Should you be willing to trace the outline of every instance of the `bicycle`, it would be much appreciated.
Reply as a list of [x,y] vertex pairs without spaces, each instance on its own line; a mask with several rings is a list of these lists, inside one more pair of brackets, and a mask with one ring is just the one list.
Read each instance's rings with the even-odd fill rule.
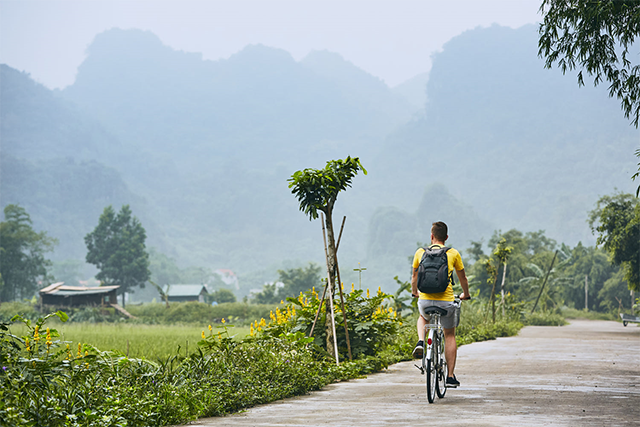
[[[445,355],[445,343],[444,332],[440,322],[440,316],[448,314],[446,310],[439,307],[432,306],[425,309],[425,314],[430,315],[430,320],[425,326],[426,348],[423,354],[421,366],[415,365],[421,371],[421,375],[426,373],[426,378],[427,398],[430,403],[434,403],[436,394],[440,398],[444,398],[447,389],[446,382],[448,371],[448,367]],[[454,304],[458,310],[460,306],[460,298],[456,295]]]

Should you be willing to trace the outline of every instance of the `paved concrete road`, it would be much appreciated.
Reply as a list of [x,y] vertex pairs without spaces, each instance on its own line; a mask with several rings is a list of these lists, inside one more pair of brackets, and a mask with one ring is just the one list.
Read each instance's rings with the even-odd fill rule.
[[330,385],[318,392],[252,408],[245,412],[224,417],[202,419],[191,425],[206,426],[389,426],[445,425],[468,426],[640,426],[640,327],[634,324],[624,327],[621,323],[597,321],[572,321],[570,325],[562,327],[525,327],[518,336],[464,346],[459,349],[459,359],[456,373],[463,387],[448,390],[445,398],[428,405],[424,378],[411,362],[398,363],[383,372],[361,379]]

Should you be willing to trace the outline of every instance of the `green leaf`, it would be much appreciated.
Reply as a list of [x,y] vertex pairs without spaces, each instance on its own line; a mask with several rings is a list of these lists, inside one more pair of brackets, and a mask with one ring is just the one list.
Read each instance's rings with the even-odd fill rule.
[[62,322],[67,322],[69,318],[67,314],[65,312],[61,311],[57,311],[56,314]]

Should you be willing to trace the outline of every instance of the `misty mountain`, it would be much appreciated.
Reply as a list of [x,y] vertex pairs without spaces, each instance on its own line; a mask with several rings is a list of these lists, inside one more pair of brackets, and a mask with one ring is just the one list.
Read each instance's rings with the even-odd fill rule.
[[[537,54],[535,27],[515,29],[496,27],[471,30],[451,40],[433,59],[433,70],[393,89],[336,54],[318,50],[298,62],[283,50],[252,44],[226,60],[206,61],[199,54],[176,51],[164,45],[151,32],[112,29],[96,36],[72,86],[53,92],[32,81],[26,74],[1,67],[2,204],[21,203],[33,217],[36,226],[61,240],[55,258],[85,258],[82,237],[94,227],[104,206],[129,203],[147,230],[150,245],[178,260],[183,265],[233,269],[258,287],[282,266],[305,265],[308,260],[323,263],[321,224],[302,215],[286,181],[296,169],[324,167],[326,160],[358,155],[370,174],[357,176],[352,187],[339,196],[333,220],[337,228],[344,214],[348,218],[339,252],[344,282],[358,280],[353,270],[360,261],[368,286],[394,290],[393,275],[406,279],[416,243],[428,241],[430,223],[441,219],[450,224],[451,241],[463,254],[470,240],[488,239],[495,229],[547,230],[547,236],[569,243],[594,241],[584,220],[599,195],[618,189],[631,192],[638,131],[630,126],[604,89],[578,88],[574,79],[555,70],[545,70]],[[411,104],[425,99],[422,109]]]
[[[366,73],[336,54],[328,52],[312,52],[298,63],[286,51],[253,44],[225,60],[203,61],[199,55],[176,51],[163,45],[157,37],[149,32],[113,29],[97,36],[87,52],[87,58],[79,68],[76,82],[62,92],[63,96],[97,118],[127,146],[140,152],[140,159],[132,164],[112,163],[123,175],[134,191],[153,202],[156,218],[175,246],[176,256],[210,264],[236,267],[247,248],[270,247],[263,263],[276,262],[284,257],[305,260],[312,256],[321,259],[322,248],[315,239],[318,232],[298,210],[296,202],[287,187],[286,179],[297,169],[323,166],[328,159],[357,155],[365,161],[375,155],[384,136],[407,121],[416,110],[409,102],[394,93],[380,80]],[[351,216],[351,232],[366,233],[366,216]],[[346,239],[343,247],[361,252],[362,243],[351,244]]]
[[145,226],[150,236],[149,243],[159,247],[165,247],[161,239],[162,234],[151,217],[149,217],[145,200],[130,191],[118,172],[93,160],[85,161],[77,161],[70,157],[30,161],[3,154],[0,158],[0,182],[2,182],[2,206],[9,204],[18,204],[25,208],[30,215],[36,230],[45,232],[59,241],[51,258],[57,261],[72,258],[84,261],[86,251],[84,236],[94,229],[104,208],[109,205],[120,206],[129,203]]
[[113,162],[121,160],[126,152],[125,147],[96,120],[82,111],[77,105],[62,98],[52,91],[32,80],[28,74],[21,72],[0,63],[0,92],[2,103],[0,110],[0,133],[2,137],[2,153],[6,155],[34,160],[70,156],[77,159],[109,158]]
[[370,151],[372,141],[379,141],[390,131],[407,120],[414,110],[408,102],[393,93],[381,82],[334,54],[314,52],[298,64],[287,51],[252,44],[225,60],[203,61],[200,55],[176,51],[166,46],[151,32],[113,29],[97,35],[87,52],[87,58],[79,67],[76,82],[63,91],[63,95],[103,122],[126,143],[147,151],[152,160],[171,161],[182,172],[189,173],[195,166],[221,167],[229,157],[238,156],[247,167],[272,170],[271,164],[284,163],[293,167],[311,163],[317,158],[344,156],[344,151]]
[[580,240],[591,245],[595,241],[586,224],[587,212],[592,209],[599,196],[613,192],[615,188],[629,192],[633,190],[631,178],[635,168],[634,152],[640,140],[640,134],[623,116],[617,100],[609,98],[605,87],[578,87],[574,76],[564,75],[557,69],[546,70],[542,59],[537,57],[537,31],[533,25],[516,29],[495,26],[468,31],[452,39],[434,56],[429,78],[424,117],[417,118],[389,136],[374,167],[382,169],[380,176],[395,176],[396,180],[378,182],[390,205],[396,205],[421,195],[426,182],[442,181],[452,194],[471,206],[483,217],[505,231],[514,227],[525,231],[546,230],[548,236],[574,245]]
[[425,107],[427,100],[427,93],[426,89],[429,78],[429,73],[425,72],[417,75],[410,79],[392,88],[392,92],[403,97],[413,105],[416,109],[421,110]]
[[367,247],[367,267],[369,275],[391,278],[398,274],[401,280],[409,280],[411,269],[408,257],[413,255],[418,245],[430,245],[430,231],[433,223],[445,219],[449,229],[449,239],[446,245],[457,247],[462,253],[469,245],[469,241],[480,241],[485,237],[488,230],[493,230],[495,226],[479,216],[472,207],[460,201],[449,192],[444,184],[436,182],[428,186],[423,192],[419,206],[415,212],[408,212],[392,206],[375,209],[369,224]]
[[[94,210],[93,204],[130,204],[148,230],[149,242],[189,265],[198,264],[210,268],[229,267],[242,270],[248,253],[256,253],[259,260],[244,269],[250,271],[287,260],[321,260],[322,249],[318,239],[319,226],[314,228],[300,211],[285,182],[294,170],[306,167],[322,167],[327,159],[345,157],[352,148],[359,155],[376,150],[385,134],[411,116],[414,109],[379,81],[333,53],[315,51],[298,64],[287,52],[262,46],[249,46],[226,61],[203,61],[199,55],[178,52],[163,45],[149,32],[113,30],[97,36],[79,70],[76,83],[61,92],[48,90],[15,70],[4,68],[16,81],[4,77],[3,102],[3,149],[14,155],[5,159],[8,178],[4,180],[2,203],[19,202],[28,209],[37,224],[61,241],[56,258],[84,257],[83,237],[95,224],[103,206]],[[110,176],[114,186],[112,197],[103,197],[101,176]],[[365,231],[366,218],[350,222]],[[355,247],[345,236],[343,248]],[[89,169],[95,171],[95,176],[82,178]],[[83,203],[92,205],[91,209],[78,210]],[[95,188],[96,194],[91,198],[89,188]]]

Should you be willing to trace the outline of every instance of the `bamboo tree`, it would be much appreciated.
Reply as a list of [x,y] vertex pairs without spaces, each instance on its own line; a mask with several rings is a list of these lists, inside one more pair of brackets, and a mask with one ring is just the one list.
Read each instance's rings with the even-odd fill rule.
[[[491,307],[493,315],[493,321],[495,324],[495,300],[494,296],[497,279],[497,275],[500,265],[496,268],[493,263],[491,258],[487,258],[483,263],[483,264],[488,275],[487,283],[493,283],[491,291],[490,296]],[[485,321],[488,314],[488,307],[485,316]]]
[[[494,252],[494,256],[498,258],[499,262],[503,264],[503,276],[501,282],[501,298],[502,314],[504,318],[505,312],[504,290],[504,286],[506,278],[507,261],[509,256],[513,250],[513,247],[507,246],[506,243],[506,239],[502,238],[498,244],[497,248]],[[494,322],[495,320],[495,307],[494,309]]]

